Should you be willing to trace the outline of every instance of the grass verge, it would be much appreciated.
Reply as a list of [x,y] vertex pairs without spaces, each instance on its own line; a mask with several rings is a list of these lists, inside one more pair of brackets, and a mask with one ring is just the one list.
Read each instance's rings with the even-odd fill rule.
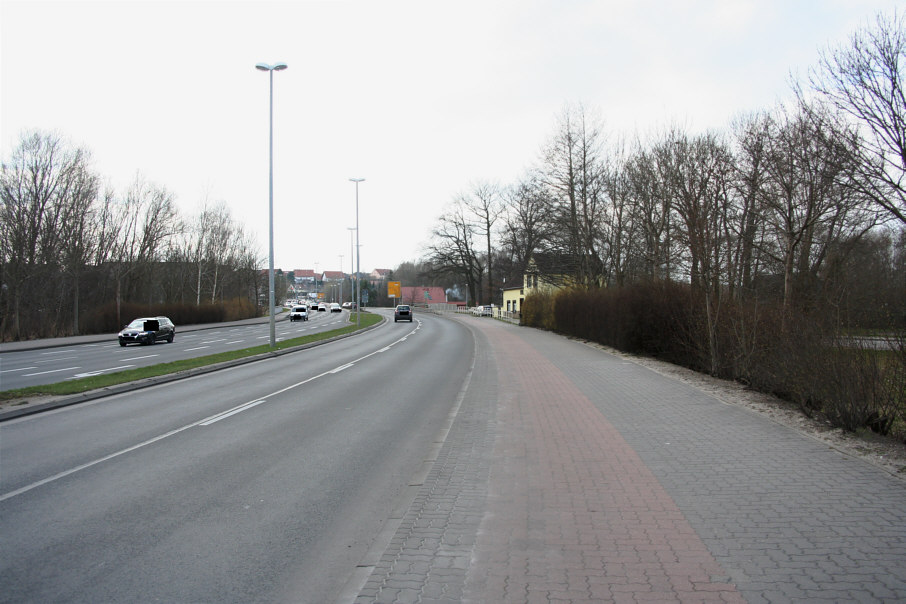
[[353,324],[338,329],[277,342],[274,350],[268,344],[205,356],[94,376],[68,381],[11,390],[0,391],[0,401],[16,400],[31,396],[50,396],[71,395],[152,377],[170,374],[206,366],[300,346],[351,333],[374,325],[382,320],[379,314],[362,313],[360,328]]

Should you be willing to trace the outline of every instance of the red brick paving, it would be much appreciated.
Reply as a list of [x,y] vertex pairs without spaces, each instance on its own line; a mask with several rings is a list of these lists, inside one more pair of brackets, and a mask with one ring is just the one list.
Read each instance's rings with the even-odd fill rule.
[[497,436],[491,467],[486,513],[481,523],[463,599],[474,602],[729,602],[744,602],[669,495],[619,433],[562,372],[530,346],[522,346],[516,331],[490,328],[488,335],[498,363],[500,391],[510,393],[498,405]]

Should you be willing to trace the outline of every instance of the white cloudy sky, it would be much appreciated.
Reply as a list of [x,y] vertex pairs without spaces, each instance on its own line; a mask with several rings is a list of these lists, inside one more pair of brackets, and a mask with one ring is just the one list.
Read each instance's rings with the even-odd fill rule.
[[891,12],[900,2],[877,0],[507,0],[166,1],[0,1],[0,144],[7,159],[25,129],[51,130],[92,151],[96,170],[121,191],[139,174],[173,192],[184,215],[195,214],[203,199],[227,202],[235,218],[257,237],[266,264],[268,233],[268,75],[253,68],[257,62],[287,62],[289,69],[275,74],[275,266],[340,270],[350,271],[350,231],[355,224],[355,188],[349,177],[360,177],[361,269],[388,268],[418,258],[436,220],[449,200],[478,181],[513,183],[533,164],[566,104],[583,103],[615,135],[647,134],[674,123],[693,131],[725,128],[734,115],[766,108],[789,96],[790,73],[804,74],[822,48],[840,43],[880,11]]

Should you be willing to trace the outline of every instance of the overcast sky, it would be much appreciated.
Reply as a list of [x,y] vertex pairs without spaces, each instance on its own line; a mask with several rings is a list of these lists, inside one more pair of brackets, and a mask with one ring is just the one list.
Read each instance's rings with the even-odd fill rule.
[[287,62],[289,69],[274,74],[275,265],[284,269],[350,270],[350,227],[355,226],[355,186],[348,178],[359,177],[361,269],[390,268],[419,257],[434,224],[449,201],[478,182],[515,183],[538,160],[540,148],[554,134],[557,117],[568,104],[582,103],[615,136],[650,135],[671,124],[693,131],[725,130],[733,116],[769,107],[790,96],[790,73],[804,76],[823,48],[844,43],[854,30],[903,3],[886,0],[638,0],[292,1],[0,1],[0,133],[5,161],[27,130],[53,131],[93,153],[95,169],[121,192],[139,175],[173,192],[183,216],[195,215],[203,200],[226,202],[236,220],[256,237],[266,267],[268,235],[268,73],[255,70],[255,63]]

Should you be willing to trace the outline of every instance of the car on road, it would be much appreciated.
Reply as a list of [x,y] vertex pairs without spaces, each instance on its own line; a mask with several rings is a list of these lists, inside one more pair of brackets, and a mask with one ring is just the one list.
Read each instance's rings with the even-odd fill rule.
[[493,310],[491,305],[486,305],[482,306],[476,306],[471,309],[471,313],[476,316],[493,316]]
[[171,320],[163,315],[158,317],[147,317],[135,319],[118,333],[118,338],[120,346],[125,346],[130,343],[149,344],[153,344],[160,340],[165,340],[170,343],[174,342],[175,332],[175,327]]
[[408,305],[399,305],[395,307],[394,316],[394,322],[409,320],[407,321],[412,322],[413,318],[413,313],[411,307]]
[[319,303],[317,307],[317,311],[320,312],[326,312],[327,310],[327,305],[324,303]]
[[334,302],[330,304],[330,312],[342,312],[342,308],[341,308],[340,304]]
[[292,307],[289,316],[290,322],[299,321],[308,321],[308,311],[306,306],[302,305],[297,305]]

